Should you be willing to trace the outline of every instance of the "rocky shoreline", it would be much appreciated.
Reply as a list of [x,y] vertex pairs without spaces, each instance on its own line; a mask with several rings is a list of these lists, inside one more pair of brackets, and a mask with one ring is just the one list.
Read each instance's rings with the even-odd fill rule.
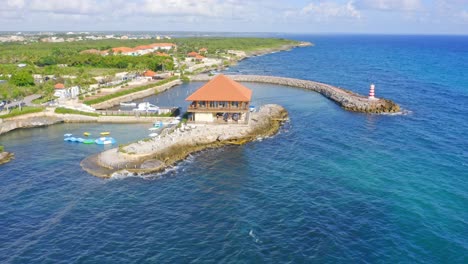
[[81,162],[82,168],[91,174],[99,177],[108,178],[121,173],[132,173],[143,174],[161,171],[179,161],[185,158],[191,153],[203,150],[203,149],[212,148],[235,144],[244,144],[260,137],[265,137],[275,134],[279,129],[280,125],[287,117],[287,111],[282,107],[278,105],[265,105],[257,112],[251,114],[250,120],[249,124],[190,124],[181,128],[169,129],[163,131],[159,137],[140,141],[124,146],[120,146],[89,157]]
[[[228,75],[229,78],[239,82],[251,82],[266,83],[278,85],[295,87],[315,91],[335,102],[346,110],[356,112],[379,114],[390,113],[399,113],[401,110],[399,105],[390,100],[382,98],[377,98],[373,100],[368,99],[368,97],[350,91],[345,89],[322,83],[311,81],[291,78],[271,76],[251,75]],[[191,81],[208,81],[214,76],[204,75],[191,76]]]
[[14,154],[13,153],[5,152],[1,152],[0,155],[0,165],[9,162],[14,158]]
[[310,42],[303,42],[303,41],[296,44],[293,44],[283,45],[279,47],[273,48],[262,49],[255,51],[250,52],[246,52],[246,56],[239,59],[240,60],[256,56],[260,56],[276,52],[285,51],[300,47],[309,47],[315,45]]

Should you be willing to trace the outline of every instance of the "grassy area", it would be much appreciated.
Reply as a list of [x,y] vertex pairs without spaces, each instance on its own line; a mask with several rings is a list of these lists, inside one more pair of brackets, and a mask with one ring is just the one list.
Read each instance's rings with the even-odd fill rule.
[[129,89],[120,91],[115,93],[106,95],[101,97],[90,100],[84,101],[85,104],[90,105],[101,103],[121,96],[145,90],[156,86],[160,86],[170,82],[178,79],[179,78],[175,76],[155,83]]
[[4,146],[1,146],[0,144],[0,153],[3,152],[4,152]]
[[27,107],[22,107],[21,110],[18,108],[16,108],[10,111],[10,113],[4,115],[0,115],[0,118],[4,119],[5,118],[9,118],[21,115],[32,113],[42,112],[45,109],[42,107],[33,107],[25,106]]
[[60,114],[72,114],[83,115],[96,117],[100,115],[99,114],[90,112],[87,112],[76,110],[65,108],[59,107],[55,109],[55,113]]
[[245,37],[241,38],[235,37],[236,38],[216,37],[211,37],[207,38],[178,38],[174,40],[178,47],[178,52],[182,52],[197,51],[201,48],[208,48],[208,54],[211,54],[217,51],[221,52],[229,50],[239,50],[248,52],[255,51],[263,49],[279,47],[285,45],[299,44],[299,42],[292,40],[285,39],[279,38],[251,38]]

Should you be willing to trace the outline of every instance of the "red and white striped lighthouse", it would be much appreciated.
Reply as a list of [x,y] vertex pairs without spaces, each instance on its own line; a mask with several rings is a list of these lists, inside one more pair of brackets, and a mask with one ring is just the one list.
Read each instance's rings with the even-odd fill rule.
[[370,86],[369,97],[367,98],[371,99],[375,99],[375,86],[376,85],[372,84]]

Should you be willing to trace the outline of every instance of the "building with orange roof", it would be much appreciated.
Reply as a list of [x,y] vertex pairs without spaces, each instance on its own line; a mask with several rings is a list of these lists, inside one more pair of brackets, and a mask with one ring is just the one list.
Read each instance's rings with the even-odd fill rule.
[[177,45],[173,43],[154,43],[152,44],[148,44],[155,50],[164,50],[177,49]]
[[195,58],[197,61],[201,61],[205,59],[205,57],[201,55],[197,54],[197,56],[195,56]]
[[149,70],[146,70],[143,74],[144,77],[152,77],[156,76],[157,73],[153,71]]
[[63,83],[58,83],[54,85],[54,88],[57,89],[65,89],[65,87]]
[[157,55],[155,56],[158,56],[169,57],[170,55],[166,53],[157,51],[155,54]]
[[187,54],[188,57],[195,57],[200,55],[196,52],[194,51],[193,51]]
[[113,48],[111,49],[114,54],[129,55],[136,55],[136,50],[132,48],[126,47],[116,47],[118,48]]
[[218,75],[185,99],[192,102],[187,110],[190,114],[190,120],[196,122],[202,122],[245,123],[248,121],[249,109],[252,95],[252,91],[248,88],[222,74]]

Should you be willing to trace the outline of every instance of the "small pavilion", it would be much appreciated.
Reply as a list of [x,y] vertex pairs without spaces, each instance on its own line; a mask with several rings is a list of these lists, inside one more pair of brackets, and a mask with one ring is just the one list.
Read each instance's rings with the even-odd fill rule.
[[192,102],[187,109],[190,114],[189,120],[194,122],[217,123],[240,123],[244,124],[248,122],[249,116],[249,109],[252,95],[252,91],[246,87],[222,74],[218,75],[185,99]]

